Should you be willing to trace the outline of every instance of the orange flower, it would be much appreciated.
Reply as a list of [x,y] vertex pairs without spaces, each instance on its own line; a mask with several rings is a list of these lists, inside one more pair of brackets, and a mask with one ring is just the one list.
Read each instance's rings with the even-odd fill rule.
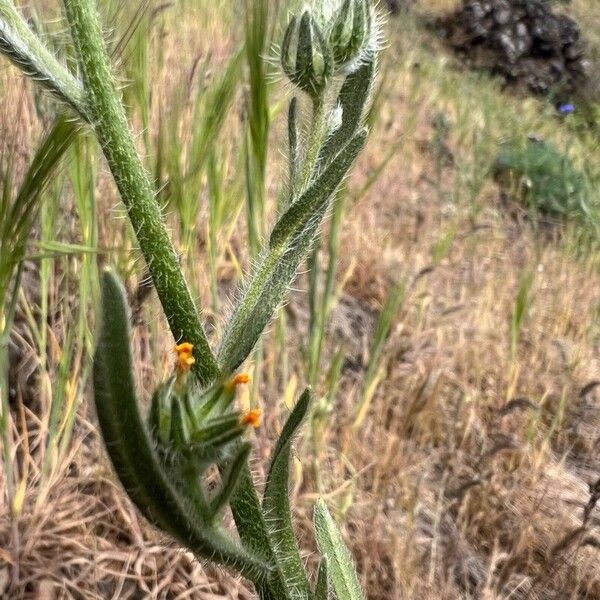
[[246,384],[250,382],[250,378],[248,374],[242,373],[233,377],[230,381],[225,384],[225,389],[229,392],[233,392],[238,385],[242,384]]
[[193,350],[194,345],[188,342],[182,342],[182,343],[175,346],[175,351],[177,354],[184,353],[190,354],[194,351]]
[[253,409],[244,413],[241,418],[241,425],[249,425],[257,429],[260,426],[261,422],[262,411],[259,409]]
[[193,356],[193,345],[188,342],[183,342],[183,343],[176,345],[174,349],[177,355],[175,367],[178,375],[183,375],[189,372],[192,366],[195,362],[195,358]]

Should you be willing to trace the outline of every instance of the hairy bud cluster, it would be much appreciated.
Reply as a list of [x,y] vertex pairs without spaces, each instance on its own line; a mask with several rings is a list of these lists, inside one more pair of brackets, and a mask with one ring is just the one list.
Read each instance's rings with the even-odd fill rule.
[[310,11],[306,9],[299,20],[295,15],[288,26],[282,45],[281,59],[283,70],[292,82],[312,97],[317,97],[321,95],[326,87],[333,72],[333,56],[329,45],[321,28]]
[[341,8],[338,12],[330,34],[329,39],[336,66],[343,67],[359,59],[369,41],[371,26],[371,14],[366,0],[345,0]]
[[321,97],[334,73],[347,72],[357,67],[372,50],[373,40],[377,40],[376,25],[370,0],[320,0],[313,10],[305,8],[301,16],[294,15],[288,25],[281,48],[281,62],[283,70],[290,80],[302,90],[314,98]]

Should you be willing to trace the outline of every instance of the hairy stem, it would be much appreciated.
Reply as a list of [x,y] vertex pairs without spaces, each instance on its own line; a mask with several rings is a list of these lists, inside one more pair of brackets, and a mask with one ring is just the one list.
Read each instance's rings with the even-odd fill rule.
[[120,193],[147,264],[174,338],[178,341],[184,340],[194,344],[195,372],[201,383],[208,383],[219,377],[219,371],[201,324],[196,307],[184,278],[151,184],[137,151],[117,89],[105,47],[98,15],[93,0],[63,0],[84,82],[89,115]]

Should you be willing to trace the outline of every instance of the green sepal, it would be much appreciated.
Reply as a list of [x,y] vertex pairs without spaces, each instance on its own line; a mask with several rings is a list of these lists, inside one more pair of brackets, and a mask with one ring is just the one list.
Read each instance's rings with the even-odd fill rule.
[[296,55],[295,70],[295,75],[299,81],[303,81],[310,82],[313,69],[314,50],[313,49],[313,28],[312,17],[309,10],[305,10],[300,19],[298,31],[298,39]]
[[316,587],[315,588],[314,600],[329,600],[329,577],[328,572],[327,561],[324,557],[320,562],[318,571]]
[[321,97],[332,76],[334,60],[328,43],[319,25],[312,15],[309,9],[305,9],[299,20],[294,16],[289,23],[283,38],[281,54],[281,62],[283,70],[292,82],[314,99]]
[[235,453],[229,462],[221,477],[222,477],[221,487],[217,495],[211,500],[210,507],[213,518],[219,516],[222,511],[229,503],[240,481],[244,468],[247,464],[248,459],[251,449],[251,444],[246,442],[239,445]]
[[293,48],[292,47],[292,40],[296,31],[297,19],[296,15],[293,15],[285,31],[281,46],[281,63],[284,71],[290,79],[295,69],[296,57],[292,55]]
[[308,225],[324,204],[328,202],[346,174],[356,157],[363,147],[367,136],[367,130],[362,128],[346,145],[329,164],[313,183],[287,211],[280,219],[274,228],[270,237],[270,247],[272,248],[284,246],[300,234]]
[[172,400],[170,440],[176,450],[186,447],[188,445],[190,438],[190,432],[189,427],[186,421],[186,417],[182,405],[182,399],[176,395]]
[[352,558],[343,540],[338,527],[323,501],[319,500],[315,505],[314,516],[315,529],[317,541],[320,551],[327,563],[330,580],[338,600],[364,600],[364,598]]
[[171,427],[171,407],[174,379],[174,377],[157,386],[152,396],[150,410],[148,416],[148,423],[151,434],[156,441],[162,445],[168,444]]
[[189,501],[178,493],[154,449],[139,411],[135,391],[130,348],[129,316],[123,287],[113,272],[105,272],[102,279],[102,314],[98,345],[94,360],[94,397],[100,429],[108,453],[119,478],[129,496],[149,521],[171,535],[198,556],[231,567],[258,584],[270,576],[271,568],[266,562],[240,548],[222,532],[198,522],[198,516],[191,511]]
[[222,384],[219,384],[202,393],[199,398],[192,400],[192,406],[196,421],[200,423],[204,422],[216,408],[224,396],[229,395]]
[[291,188],[289,196],[294,197],[294,188],[296,180],[299,163],[298,132],[297,114],[298,110],[298,102],[296,97],[293,97],[289,105],[288,118],[288,130],[289,166],[290,188]]
[[237,411],[218,417],[212,418],[206,421],[194,431],[190,437],[190,442],[197,443],[213,444],[215,440],[219,438],[224,434],[236,430],[241,427],[242,432],[247,428],[239,423],[242,416],[241,412]]
[[[370,24],[370,12],[364,0],[345,0],[332,28],[329,41],[335,61],[338,66],[344,66],[359,58],[368,39]],[[350,8],[353,9],[350,15]]]
[[241,437],[247,430],[249,426],[243,425],[238,425],[219,433],[215,432],[212,437],[207,439],[204,441],[197,443],[192,442],[189,447],[193,453],[197,447],[199,451],[197,455],[201,455],[200,447],[203,446],[207,448],[213,448],[217,449],[222,448],[228,444]]
[[306,415],[311,399],[311,391],[307,388],[301,396],[289,417],[280,435],[274,451],[264,493],[262,507],[274,551],[279,565],[290,587],[295,590],[298,598],[312,598],[312,592],[301,559],[293,527],[288,489],[289,483],[289,469],[291,446],[293,439]]

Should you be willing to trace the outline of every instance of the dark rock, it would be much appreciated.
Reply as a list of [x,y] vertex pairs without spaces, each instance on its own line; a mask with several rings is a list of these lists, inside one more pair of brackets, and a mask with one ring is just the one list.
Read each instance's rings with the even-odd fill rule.
[[497,25],[503,26],[509,23],[511,19],[511,9],[509,3],[505,0],[500,0],[494,8],[494,19]]
[[453,48],[467,58],[473,68],[486,69],[504,77],[507,82],[525,87],[537,94],[555,93],[564,95],[571,93],[584,84],[587,65],[579,27],[575,21],[566,15],[554,13],[550,5],[543,0],[464,0],[461,8],[439,20],[436,25],[442,36]]

